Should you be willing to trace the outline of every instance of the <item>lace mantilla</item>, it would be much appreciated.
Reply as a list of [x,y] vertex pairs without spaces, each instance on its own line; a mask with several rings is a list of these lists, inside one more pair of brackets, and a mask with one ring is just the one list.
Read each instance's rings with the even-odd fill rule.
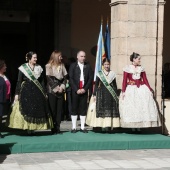
[[[104,76],[109,84],[116,78],[116,76],[115,72],[114,72],[110,70],[109,74],[106,76],[103,70],[102,71]],[[99,74],[97,73],[98,78],[99,76]]]
[[41,75],[42,71],[43,73],[43,69],[40,65],[36,65],[34,68],[34,71],[33,72],[36,79],[38,79]]
[[140,79],[140,75],[142,71],[143,73],[145,71],[143,67],[142,66],[138,66],[136,67],[133,65],[129,65],[127,66],[122,70],[128,73],[132,74],[132,78],[135,79],[133,80]]

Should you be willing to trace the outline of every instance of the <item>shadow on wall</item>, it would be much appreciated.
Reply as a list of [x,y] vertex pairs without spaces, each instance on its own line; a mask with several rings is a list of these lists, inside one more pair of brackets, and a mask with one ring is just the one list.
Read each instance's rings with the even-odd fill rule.
[[163,72],[162,77],[163,75],[162,79],[163,83],[162,81],[163,84],[162,95],[163,98],[170,98],[170,63],[165,63],[163,68]]

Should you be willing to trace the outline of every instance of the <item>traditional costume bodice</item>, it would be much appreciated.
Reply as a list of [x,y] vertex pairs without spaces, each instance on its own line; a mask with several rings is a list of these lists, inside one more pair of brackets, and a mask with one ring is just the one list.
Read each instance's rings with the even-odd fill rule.
[[11,86],[10,82],[6,76],[4,76],[4,78],[6,85],[6,99],[10,99],[11,87]]
[[31,69],[28,63],[26,63],[27,67],[25,70],[22,64],[18,69],[19,69],[17,84],[16,88],[15,93],[17,96],[20,92],[21,88],[23,84],[23,82],[31,82],[31,79],[27,71],[28,67],[29,68],[32,74],[35,77],[36,81],[37,79],[43,88],[45,92],[45,87],[44,82],[43,73],[42,75],[43,70],[41,66],[37,64],[34,66],[34,70]]
[[136,67],[133,65],[128,65],[130,66],[126,66],[123,70],[124,71],[123,80],[122,87],[122,91],[125,92],[127,85],[137,85],[135,86],[140,87],[140,85],[146,84],[145,85],[151,90],[152,90],[147,79],[145,71],[143,67],[141,66],[136,66]]

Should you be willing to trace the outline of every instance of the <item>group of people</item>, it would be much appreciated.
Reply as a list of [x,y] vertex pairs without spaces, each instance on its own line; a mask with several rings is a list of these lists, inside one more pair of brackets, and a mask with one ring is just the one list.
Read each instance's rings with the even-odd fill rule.
[[[80,122],[81,124],[80,131],[84,133],[88,133],[85,127],[85,124],[94,127],[100,127],[104,129],[117,127],[134,128],[155,127],[160,126],[160,121],[157,107],[153,97],[153,91],[148,82],[144,68],[140,64],[141,56],[134,52],[130,57],[131,64],[125,67],[123,76],[122,91],[119,97],[116,82],[116,74],[110,70],[110,63],[109,59],[105,58],[102,65],[102,70],[97,73],[95,85],[90,101],[89,106],[87,102],[93,79],[93,72],[90,65],[86,61],[86,53],[80,50],[77,54],[77,61],[71,64],[68,73],[62,61],[62,52],[55,50],[52,53],[48,62],[45,67],[46,80],[43,75],[43,68],[37,64],[37,54],[34,52],[30,52],[26,54],[26,62],[19,67],[19,71],[14,100],[11,113],[9,113],[9,122],[8,127],[18,129],[28,130],[27,131],[29,135],[33,135],[36,130],[40,130],[51,129],[52,134],[57,134],[61,133],[60,128],[62,109],[63,109],[64,93],[69,86],[71,89],[71,116],[72,124],[71,133],[77,133],[77,118],[80,117]],[[0,123],[2,123],[2,116],[4,112],[5,106],[10,97],[10,81],[5,77],[6,65],[4,61],[0,59]]]
[[141,59],[140,54],[133,53],[130,57],[131,64],[126,66],[123,70],[123,76],[122,89],[120,94],[118,98],[118,92],[116,84],[116,76],[114,72],[110,70],[110,62],[106,57],[103,61],[103,70],[99,71],[97,75],[95,87],[94,92],[89,105],[86,122],[89,125],[93,127],[101,127],[107,129],[107,127],[115,128],[116,127],[131,128],[134,134],[140,132],[140,128],[156,127],[161,126],[161,124],[157,107],[153,97],[153,91],[148,82],[144,68],[140,65]]

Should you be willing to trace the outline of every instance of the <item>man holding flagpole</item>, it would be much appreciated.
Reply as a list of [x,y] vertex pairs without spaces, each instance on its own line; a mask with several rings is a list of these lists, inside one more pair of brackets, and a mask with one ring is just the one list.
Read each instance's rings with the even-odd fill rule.
[[77,62],[71,64],[69,71],[69,81],[71,86],[72,92],[72,111],[71,115],[72,123],[72,128],[71,133],[75,133],[77,132],[76,125],[78,115],[80,115],[81,127],[80,131],[84,133],[85,133],[89,132],[84,128],[86,116],[87,108],[88,90],[91,86],[93,77],[93,73],[91,68],[89,64],[85,62],[86,56],[85,52],[83,51],[79,51],[77,54]]

